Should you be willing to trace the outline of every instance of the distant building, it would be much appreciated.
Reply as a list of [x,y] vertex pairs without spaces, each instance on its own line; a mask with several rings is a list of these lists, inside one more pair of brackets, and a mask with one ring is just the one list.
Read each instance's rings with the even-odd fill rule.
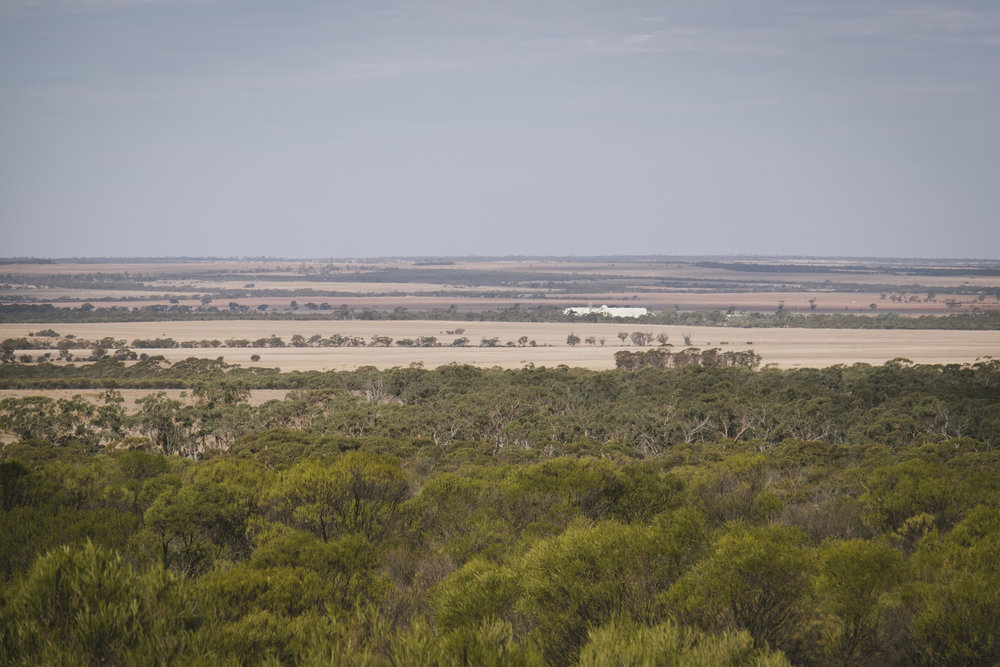
[[563,311],[564,315],[573,315],[580,316],[592,314],[599,314],[607,317],[638,318],[648,314],[648,310],[643,307],[610,307],[603,305],[599,307],[586,306],[588,307],[573,307],[567,308]]

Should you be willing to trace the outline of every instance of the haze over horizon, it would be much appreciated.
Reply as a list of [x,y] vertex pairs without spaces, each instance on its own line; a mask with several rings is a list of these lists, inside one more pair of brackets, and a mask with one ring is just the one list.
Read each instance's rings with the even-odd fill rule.
[[275,4],[256,0],[0,0],[0,256],[70,257],[269,256],[273,257],[719,255],[1000,258],[1000,4],[985,1],[919,2],[902,1],[612,2],[303,1]]
[[890,264],[910,265],[921,262],[938,262],[960,266],[964,264],[988,266],[1000,263],[998,257],[892,256],[831,255],[822,256],[800,255],[752,255],[740,253],[727,254],[676,255],[622,253],[614,254],[581,254],[543,255],[522,253],[501,255],[475,254],[352,255],[334,256],[306,255],[84,255],[49,256],[23,255],[0,256],[0,264],[21,263],[94,263],[113,262],[117,263],[198,262],[228,261],[243,262],[261,261],[266,262],[353,262],[401,260],[432,263],[455,261],[542,261],[573,262],[630,260],[655,262],[660,261],[716,261],[724,263],[756,262],[760,263],[779,262],[882,262]]

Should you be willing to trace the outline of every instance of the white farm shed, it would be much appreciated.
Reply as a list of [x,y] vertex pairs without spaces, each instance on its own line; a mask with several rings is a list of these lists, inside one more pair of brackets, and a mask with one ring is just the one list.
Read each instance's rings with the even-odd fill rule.
[[598,314],[609,317],[636,318],[644,316],[648,314],[647,308],[641,307],[610,307],[603,305],[599,307],[588,306],[584,307],[573,307],[567,308],[562,312],[566,315],[575,315],[580,316],[592,314]]

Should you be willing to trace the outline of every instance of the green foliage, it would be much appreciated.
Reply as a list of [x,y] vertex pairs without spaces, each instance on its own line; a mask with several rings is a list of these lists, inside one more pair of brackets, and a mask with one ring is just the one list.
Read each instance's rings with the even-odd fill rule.
[[7,511],[24,504],[28,498],[30,469],[18,460],[10,460],[0,462],[0,509]]
[[186,574],[198,574],[207,571],[215,560],[223,555],[226,547],[243,528],[239,524],[240,516],[234,509],[231,497],[221,485],[213,482],[196,482],[178,487],[168,487],[156,498],[144,514],[144,523],[158,549],[163,566],[173,568]]
[[791,655],[795,654],[805,622],[805,598],[811,582],[814,564],[800,531],[782,526],[752,527],[737,523],[728,526],[715,542],[709,556],[684,574],[664,596],[665,605],[683,622],[696,625],[708,631],[747,630],[757,646],[782,650]]
[[742,521],[749,523],[760,523],[774,518],[782,508],[782,502],[768,486],[768,480],[771,473],[769,460],[761,455],[736,454],[708,470],[700,469],[703,474],[691,480],[691,491],[699,500],[709,517],[715,522]]
[[314,461],[306,461],[296,464],[281,474],[273,492],[271,502],[275,515],[291,525],[310,531],[324,540],[343,533],[360,533],[373,540],[382,536],[391,523],[400,504],[410,492],[403,472],[393,460],[366,452],[347,452],[330,465]]
[[231,449],[233,454],[243,457],[252,458],[273,469],[287,465],[294,461],[303,459],[314,450],[316,440],[315,436],[304,431],[285,429],[273,429],[260,432],[250,433],[239,438]]
[[511,620],[515,603],[522,593],[521,583],[517,574],[508,567],[498,566],[483,560],[473,559],[450,575],[431,592],[431,599],[436,626],[446,631],[481,623],[493,618]]
[[343,616],[360,604],[380,601],[387,585],[375,570],[376,560],[373,547],[358,536],[348,536],[324,543],[307,533],[294,532],[269,538],[248,561],[235,566],[218,568],[198,579],[197,589],[203,598],[205,608],[213,610],[214,618],[231,624],[259,609],[266,609],[283,617],[295,617],[307,613],[335,613]]
[[669,622],[647,627],[633,624],[620,624],[613,622],[589,632],[587,644],[581,650],[579,664],[583,667],[643,667],[651,665],[674,665],[686,667],[707,667],[752,665],[758,667],[777,667],[790,664],[782,654],[755,647],[753,640],[746,631],[724,633],[713,635],[689,628],[683,628]]
[[654,593],[670,585],[682,573],[682,565],[691,555],[691,543],[699,541],[699,526],[684,521],[655,527],[635,526],[606,522],[590,526],[573,526],[557,538],[538,541],[525,556],[519,568],[524,593],[518,603],[518,609],[533,625],[532,637],[548,663],[567,664],[573,660],[586,640],[588,629],[616,618],[640,620],[654,617]]
[[259,570],[271,570],[292,565],[297,569],[306,570],[317,575],[323,583],[308,594],[315,600],[316,609],[330,611],[337,609],[349,611],[362,602],[378,602],[387,586],[376,570],[378,562],[376,547],[362,535],[352,534],[325,541],[300,531],[276,529],[260,539],[260,543],[250,558],[249,565]]
[[[950,525],[971,499],[977,497],[981,487],[974,490],[970,487],[978,486],[980,474],[975,472],[970,476],[961,475],[953,466],[937,462],[928,462],[912,459],[903,462],[875,469],[868,477],[868,491],[860,497],[865,518],[877,529],[886,530],[899,528],[908,518],[920,514],[930,514],[940,526]],[[997,481],[986,482],[995,487]]]
[[919,601],[912,631],[914,648],[922,660],[934,664],[992,665],[1000,661],[1000,571],[996,568],[1000,560],[1000,511],[996,507],[978,506],[943,539],[924,539],[914,559],[928,579],[918,587]]
[[[899,361],[879,366],[757,371],[691,363],[680,367],[594,372],[568,368],[480,369],[465,366],[293,374],[230,368],[212,359],[165,364],[156,358],[130,366],[112,362],[37,371],[36,380],[89,381],[178,382],[194,391],[178,400],[153,391],[133,410],[114,389],[96,399],[7,398],[0,402],[0,427],[16,440],[0,450],[0,663],[361,664],[784,664],[785,657],[807,664],[993,664],[999,661],[1000,455],[1000,365],[918,366]],[[248,387],[293,386],[286,399],[253,406],[245,401]],[[68,603],[87,613],[65,614]]]
[[518,469],[506,482],[509,487],[508,493],[522,497],[534,494],[554,494],[569,498],[578,511],[591,520],[612,519],[628,521],[647,520],[657,513],[679,506],[681,498],[681,481],[670,474],[660,474],[652,466],[636,465],[620,468],[608,460],[565,457]]
[[23,578],[8,589],[0,617],[1,623],[0,661],[9,664],[145,664],[174,662],[192,648],[192,632],[199,625],[199,615],[184,581],[158,568],[139,575],[126,565],[118,554],[89,542],[79,547],[63,547],[38,560]]
[[837,618],[831,638],[831,649],[837,661],[847,664],[853,662],[860,655],[872,655],[877,645],[878,634],[887,606],[892,604],[888,594],[903,580],[904,562],[900,553],[887,545],[856,539],[825,544],[820,555],[819,575],[815,581],[815,589],[822,603]]
[[[9,365],[0,368],[0,384],[43,388],[63,386],[188,387],[197,393],[193,406],[154,393],[145,398],[137,415],[126,417],[113,393],[97,412],[76,398],[60,404],[34,397],[0,400],[0,426],[23,438],[37,438],[64,445],[73,439],[91,450],[136,435],[148,436],[160,451],[195,455],[209,449],[233,448],[271,460],[271,466],[283,466],[317,449],[335,453],[335,443],[320,443],[323,438],[427,439],[444,446],[458,441],[492,443],[492,456],[532,461],[555,454],[624,457],[656,456],[677,443],[734,441],[772,447],[788,439],[840,445],[876,443],[907,447],[962,437],[975,439],[988,449],[1000,441],[996,376],[1000,366],[986,362],[960,366],[916,366],[890,362],[884,365],[760,371],[691,363],[677,368],[598,372],[573,369],[467,370],[458,366],[435,368],[360,369],[350,373],[280,373],[272,369],[232,367],[211,359],[190,359],[170,365],[155,358],[129,366],[116,362],[75,366]],[[239,401],[248,387],[293,389],[289,399],[253,407]],[[275,454],[257,435],[271,430],[287,434],[303,448],[284,448]]]
[[82,509],[55,504],[55,506],[24,506],[0,513],[0,577],[0,581],[8,580],[26,571],[37,556],[61,545],[80,544],[91,538],[96,544],[123,548],[139,526],[139,518],[129,513],[124,513],[112,508]]
[[485,667],[500,667],[508,665],[530,666],[544,664],[535,652],[516,643],[512,626],[508,622],[491,619],[478,624],[444,633],[439,633],[423,623],[417,622],[407,632],[400,634],[391,647],[391,664],[396,665],[432,666],[461,665],[481,665]]
[[186,448],[187,440],[191,427],[193,417],[181,402],[167,398],[165,392],[159,392],[155,394],[150,394],[138,400],[139,409],[136,419],[141,433],[149,437],[159,451],[165,454],[182,453]]

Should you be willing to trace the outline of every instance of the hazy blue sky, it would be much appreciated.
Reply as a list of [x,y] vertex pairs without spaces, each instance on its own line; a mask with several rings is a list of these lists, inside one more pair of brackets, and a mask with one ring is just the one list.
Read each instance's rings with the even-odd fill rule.
[[0,0],[0,256],[179,255],[327,257],[452,254],[766,254],[1000,257],[1000,2],[844,0],[524,1]]

